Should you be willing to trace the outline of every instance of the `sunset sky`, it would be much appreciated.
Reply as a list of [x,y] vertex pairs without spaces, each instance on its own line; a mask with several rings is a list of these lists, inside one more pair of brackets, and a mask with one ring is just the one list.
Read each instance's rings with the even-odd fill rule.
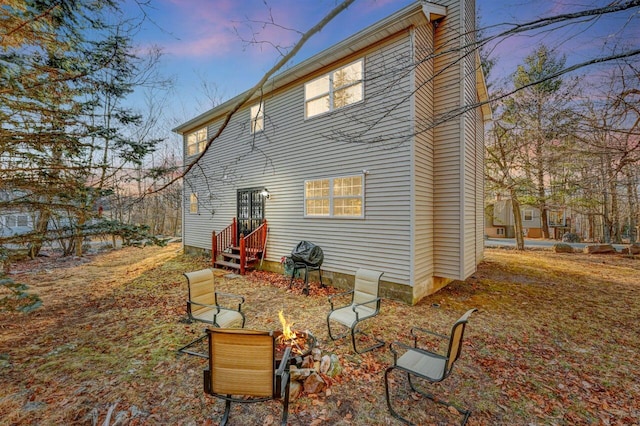
[[[300,35],[316,23],[337,4],[337,0],[151,0],[149,8],[145,8],[147,18],[136,38],[141,48],[152,45],[160,46],[164,54],[161,64],[161,72],[174,78],[175,84],[170,97],[172,125],[191,118],[207,109],[202,87],[204,82],[213,87],[219,100],[226,100],[253,86],[260,78],[281,56],[274,46],[290,47],[299,39]],[[551,32],[547,30],[500,40],[493,53],[498,59],[494,77],[510,75],[523,60],[541,42],[566,54],[568,64],[578,63],[597,56],[605,56],[613,46],[622,42],[637,49],[640,44],[640,10],[636,8],[609,17],[589,20],[577,25],[566,26]],[[609,0],[555,0],[551,1],[493,0],[476,0],[485,35],[495,34],[509,29],[509,24],[529,22],[539,18],[607,5]],[[310,40],[293,62],[299,62],[351,35],[413,2],[412,0],[359,0]],[[139,6],[132,0],[127,3],[126,12],[131,15],[141,14]],[[263,26],[262,22],[270,20],[270,15],[277,25]],[[255,36],[256,39],[267,43],[247,43]]]

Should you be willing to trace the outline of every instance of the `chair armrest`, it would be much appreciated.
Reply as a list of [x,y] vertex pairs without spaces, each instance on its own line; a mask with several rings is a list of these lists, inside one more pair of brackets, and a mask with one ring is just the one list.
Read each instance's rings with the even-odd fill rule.
[[218,296],[225,297],[223,298],[235,299],[239,301],[237,311],[240,312],[242,306],[245,302],[245,298],[242,296],[234,294],[221,292],[216,292],[214,293],[215,297],[215,301],[216,305],[220,306],[218,300]]
[[[351,294],[353,294],[353,290],[349,290],[344,292],[335,294],[328,297],[328,301],[329,301],[331,307],[331,311],[335,310],[334,305],[333,299],[338,297],[345,296]],[[348,304],[343,305],[346,306],[348,306]]]
[[389,343],[389,348],[393,355],[394,359],[394,366],[397,362],[397,358],[400,353],[398,349],[402,349],[405,351],[414,348],[410,346],[398,341],[397,341]]
[[418,338],[423,337],[416,333],[418,332],[442,339],[448,340],[449,336],[438,333],[425,329],[418,327],[412,327],[410,331],[410,333],[413,338],[414,343],[414,347],[417,348],[418,340]]
[[356,321],[359,321],[359,314],[357,310],[358,307],[361,306],[370,304],[376,301],[376,305],[375,314],[379,312],[380,306],[381,298],[377,297],[377,298],[364,302],[356,304],[352,304],[352,309],[354,312],[356,316]]
[[274,395],[279,398],[285,398],[288,391],[288,388],[290,385],[289,358],[291,357],[291,347],[286,347],[278,368],[275,373],[274,382]]
[[188,299],[187,304],[200,306],[209,308],[216,309],[218,313],[219,312],[221,307],[217,305],[213,305],[205,304],[189,300]]
[[283,354],[280,364],[276,372],[276,376],[281,376],[287,368],[288,366],[289,359],[291,355],[291,347],[287,346],[284,353]]

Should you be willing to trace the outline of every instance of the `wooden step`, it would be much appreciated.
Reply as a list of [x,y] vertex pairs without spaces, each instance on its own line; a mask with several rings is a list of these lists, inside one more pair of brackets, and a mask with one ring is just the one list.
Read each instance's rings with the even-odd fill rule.
[[233,269],[240,270],[240,264],[238,263],[225,261],[223,260],[219,260],[215,261],[215,266],[218,266]]
[[[262,253],[262,249],[260,248],[254,248],[248,247],[245,249],[247,253],[252,253],[257,255],[258,254]],[[231,253],[239,253],[240,251],[240,247],[238,246],[232,246],[228,248],[231,250]],[[225,251],[225,253],[229,253],[227,252]]]
[[[221,255],[225,260],[232,259],[238,264],[240,263],[240,256],[239,254],[229,253],[221,253]],[[248,265],[252,263],[257,261],[258,259],[257,257],[249,255],[247,255],[246,258],[246,264]]]
[[225,252],[221,253],[221,256],[226,259],[233,259],[239,261],[240,259],[240,255],[235,253],[228,253]]

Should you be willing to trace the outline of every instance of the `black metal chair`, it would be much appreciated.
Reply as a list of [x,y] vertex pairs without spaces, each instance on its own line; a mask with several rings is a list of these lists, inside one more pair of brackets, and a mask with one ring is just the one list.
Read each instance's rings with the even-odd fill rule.
[[[356,273],[355,278],[354,289],[349,291],[333,295],[328,298],[331,307],[327,319],[328,332],[331,339],[334,340],[347,336],[348,331],[340,335],[334,336],[332,332],[331,322],[334,321],[339,323],[348,328],[350,332],[354,351],[358,353],[366,352],[384,345],[383,341],[373,337],[377,341],[373,345],[363,349],[358,349],[356,342],[356,334],[365,334],[357,328],[362,321],[375,317],[379,313],[381,300],[379,296],[379,289],[380,279],[384,272],[373,271],[361,268]],[[350,305],[334,308],[334,299],[350,294],[352,296]]]
[[[458,407],[448,402],[436,398],[432,395],[417,388],[414,383],[412,378],[416,377],[432,383],[440,382],[447,378],[451,373],[454,365],[461,353],[463,336],[469,316],[478,309],[473,308],[467,311],[453,326],[449,336],[415,327],[410,330],[414,341],[413,347],[397,342],[390,343],[390,348],[394,357],[394,364],[385,370],[385,385],[386,399],[390,413],[396,418],[407,424],[414,424],[394,411],[391,403],[389,385],[389,376],[393,369],[398,369],[406,372],[409,385],[412,390],[439,404],[453,408],[463,416],[461,425],[465,425],[471,413],[470,411]],[[445,353],[440,353],[418,348],[418,338],[432,336],[442,342],[448,340],[448,346]]]
[[283,411],[281,425],[286,426],[287,422],[290,386],[289,373],[289,360],[291,348],[287,347],[281,361],[277,363],[275,353],[275,337],[271,332],[242,329],[207,329],[209,340],[209,366],[204,372],[204,388],[206,393],[225,401],[225,411],[220,425],[226,425],[229,418],[231,403],[249,403],[262,402],[274,399],[283,399]]
[[[190,321],[200,322],[221,328],[229,328],[235,326],[243,328],[245,323],[245,317],[241,310],[244,301],[244,297],[233,294],[217,292],[215,290],[213,269],[204,269],[196,271],[183,274],[187,278],[188,288],[187,314]],[[205,334],[177,350],[178,352],[198,356],[206,359],[208,355],[191,350],[190,348],[205,339],[207,335]],[[223,307],[218,299],[233,300],[237,302],[237,308]]]

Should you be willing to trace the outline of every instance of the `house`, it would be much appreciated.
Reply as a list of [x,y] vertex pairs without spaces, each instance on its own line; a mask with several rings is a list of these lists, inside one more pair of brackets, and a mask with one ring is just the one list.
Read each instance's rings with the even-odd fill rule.
[[[265,218],[269,227],[262,267],[280,271],[280,258],[289,254],[300,240],[310,241],[324,249],[323,279],[344,288],[360,266],[383,271],[381,296],[414,303],[454,280],[469,278],[483,257],[483,220],[484,122],[490,118],[486,88],[474,42],[475,4],[473,0],[444,0],[438,3],[416,2],[271,79],[255,97],[236,112],[226,128],[184,180],[184,246],[185,252],[212,251],[212,232],[220,233],[237,217],[238,232],[248,233]],[[184,164],[192,163],[244,94],[239,95],[173,129],[184,137]]]
[[33,231],[33,220],[32,215],[23,212],[18,208],[12,205],[12,201],[20,196],[19,192],[0,189],[0,238],[10,237],[27,233]]
[[[515,233],[514,214],[510,198],[499,198],[487,204],[485,223],[485,234],[491,238],[515,238]],[[543,238],[541,213],[538,207],[527,205],[521,205],[522,224],[524,237],[531,238]],[[548,210],[547,215],[548,226],[551,238],[561,239],[563,234],[569,231],[571,222],[564,209],[557,208]]]

